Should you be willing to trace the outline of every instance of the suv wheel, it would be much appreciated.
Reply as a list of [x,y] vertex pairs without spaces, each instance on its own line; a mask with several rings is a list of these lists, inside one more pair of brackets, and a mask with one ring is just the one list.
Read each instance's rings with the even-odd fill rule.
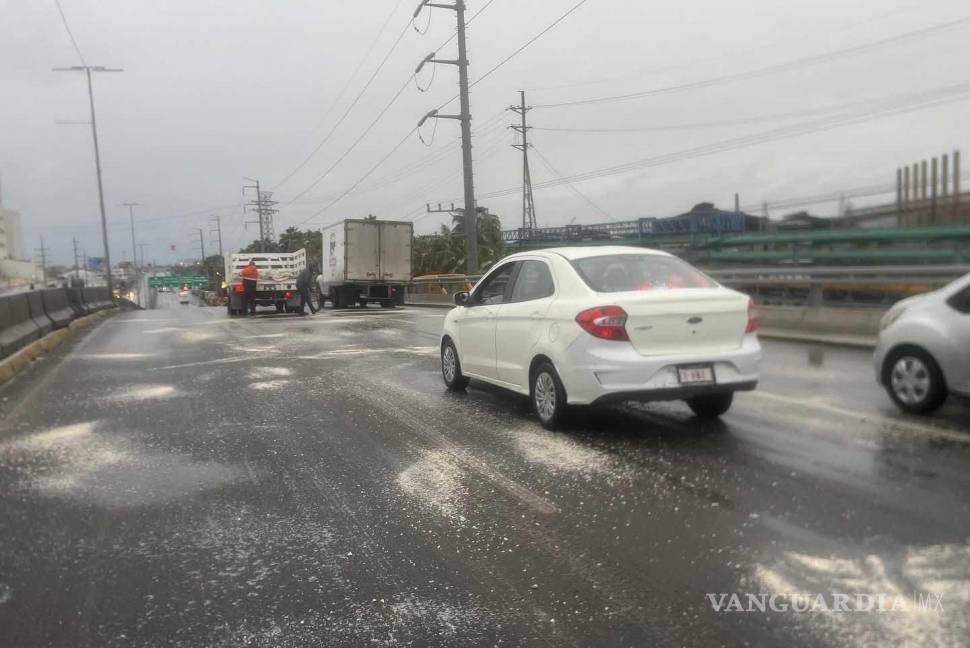
[[534,371],[531,382],[531,397],[533,408],[542,425],[547,429],[557,429],[561,426],[567,404],[565,390],[555,369],[549,362],[544,362]]
[[912,413],[927,413],[940,407],[945,400],[948,393],[942,373],[933,357],[921,349],[911,348],[894,352],[888,359],[885,366],[884,383],[891,399],[902,410]]
[[456,349],[452,341],[449,339],[443,343],[441,350],[441,363],[442,375],[446,386],[449,390],[456,391],[462,391],[469,385],[469,379],[462,375],[460,362]]

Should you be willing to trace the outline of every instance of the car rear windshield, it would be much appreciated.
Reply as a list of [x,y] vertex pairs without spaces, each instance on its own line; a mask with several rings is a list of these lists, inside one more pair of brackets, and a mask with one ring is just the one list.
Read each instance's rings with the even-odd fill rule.
[[639,254],[627,254],[590,257],[573,260],[572,265],[591,289],[602,293],[632,291],[699,288],[711,288],[717,285],[714,281],[679,258],[659,255]]

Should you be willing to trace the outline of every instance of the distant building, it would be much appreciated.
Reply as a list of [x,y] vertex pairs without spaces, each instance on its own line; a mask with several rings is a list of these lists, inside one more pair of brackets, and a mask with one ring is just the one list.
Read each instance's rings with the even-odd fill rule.
[[41,282],[43,277],[39,266],[25,258],[23,239],[23,233],[20,213],[11,209],[0,208],[0,284],[8,287]]
[[0,208],[0,260],[14,259],[15,260],[25,260],[23,241],[23,233],[20,213],[11,209]]

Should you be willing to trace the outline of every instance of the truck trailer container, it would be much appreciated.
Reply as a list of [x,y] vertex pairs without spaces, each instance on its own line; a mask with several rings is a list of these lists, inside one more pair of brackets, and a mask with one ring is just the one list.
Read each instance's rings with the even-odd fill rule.
[[348,219],[323,228],[321,232],[323,255],[321,273],[318,279],[321,309],[328,298],[335,308],[343,308],[356,303],[362,307],[373,302],[387,308],[403,303],[405,286],[411,281],[412,257],[413,223],[409,222],[369,219]]

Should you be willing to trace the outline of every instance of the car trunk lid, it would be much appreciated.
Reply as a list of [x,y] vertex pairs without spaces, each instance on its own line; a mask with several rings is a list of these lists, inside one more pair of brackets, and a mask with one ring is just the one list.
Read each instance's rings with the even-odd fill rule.
[[671,355],[726,351],[738,348],[742,343],[748,321],[748,296],[723,288],[692,288],[600,294],[603,299],[624,309],[627,314],[626,329],[632,345],[642,355]]

